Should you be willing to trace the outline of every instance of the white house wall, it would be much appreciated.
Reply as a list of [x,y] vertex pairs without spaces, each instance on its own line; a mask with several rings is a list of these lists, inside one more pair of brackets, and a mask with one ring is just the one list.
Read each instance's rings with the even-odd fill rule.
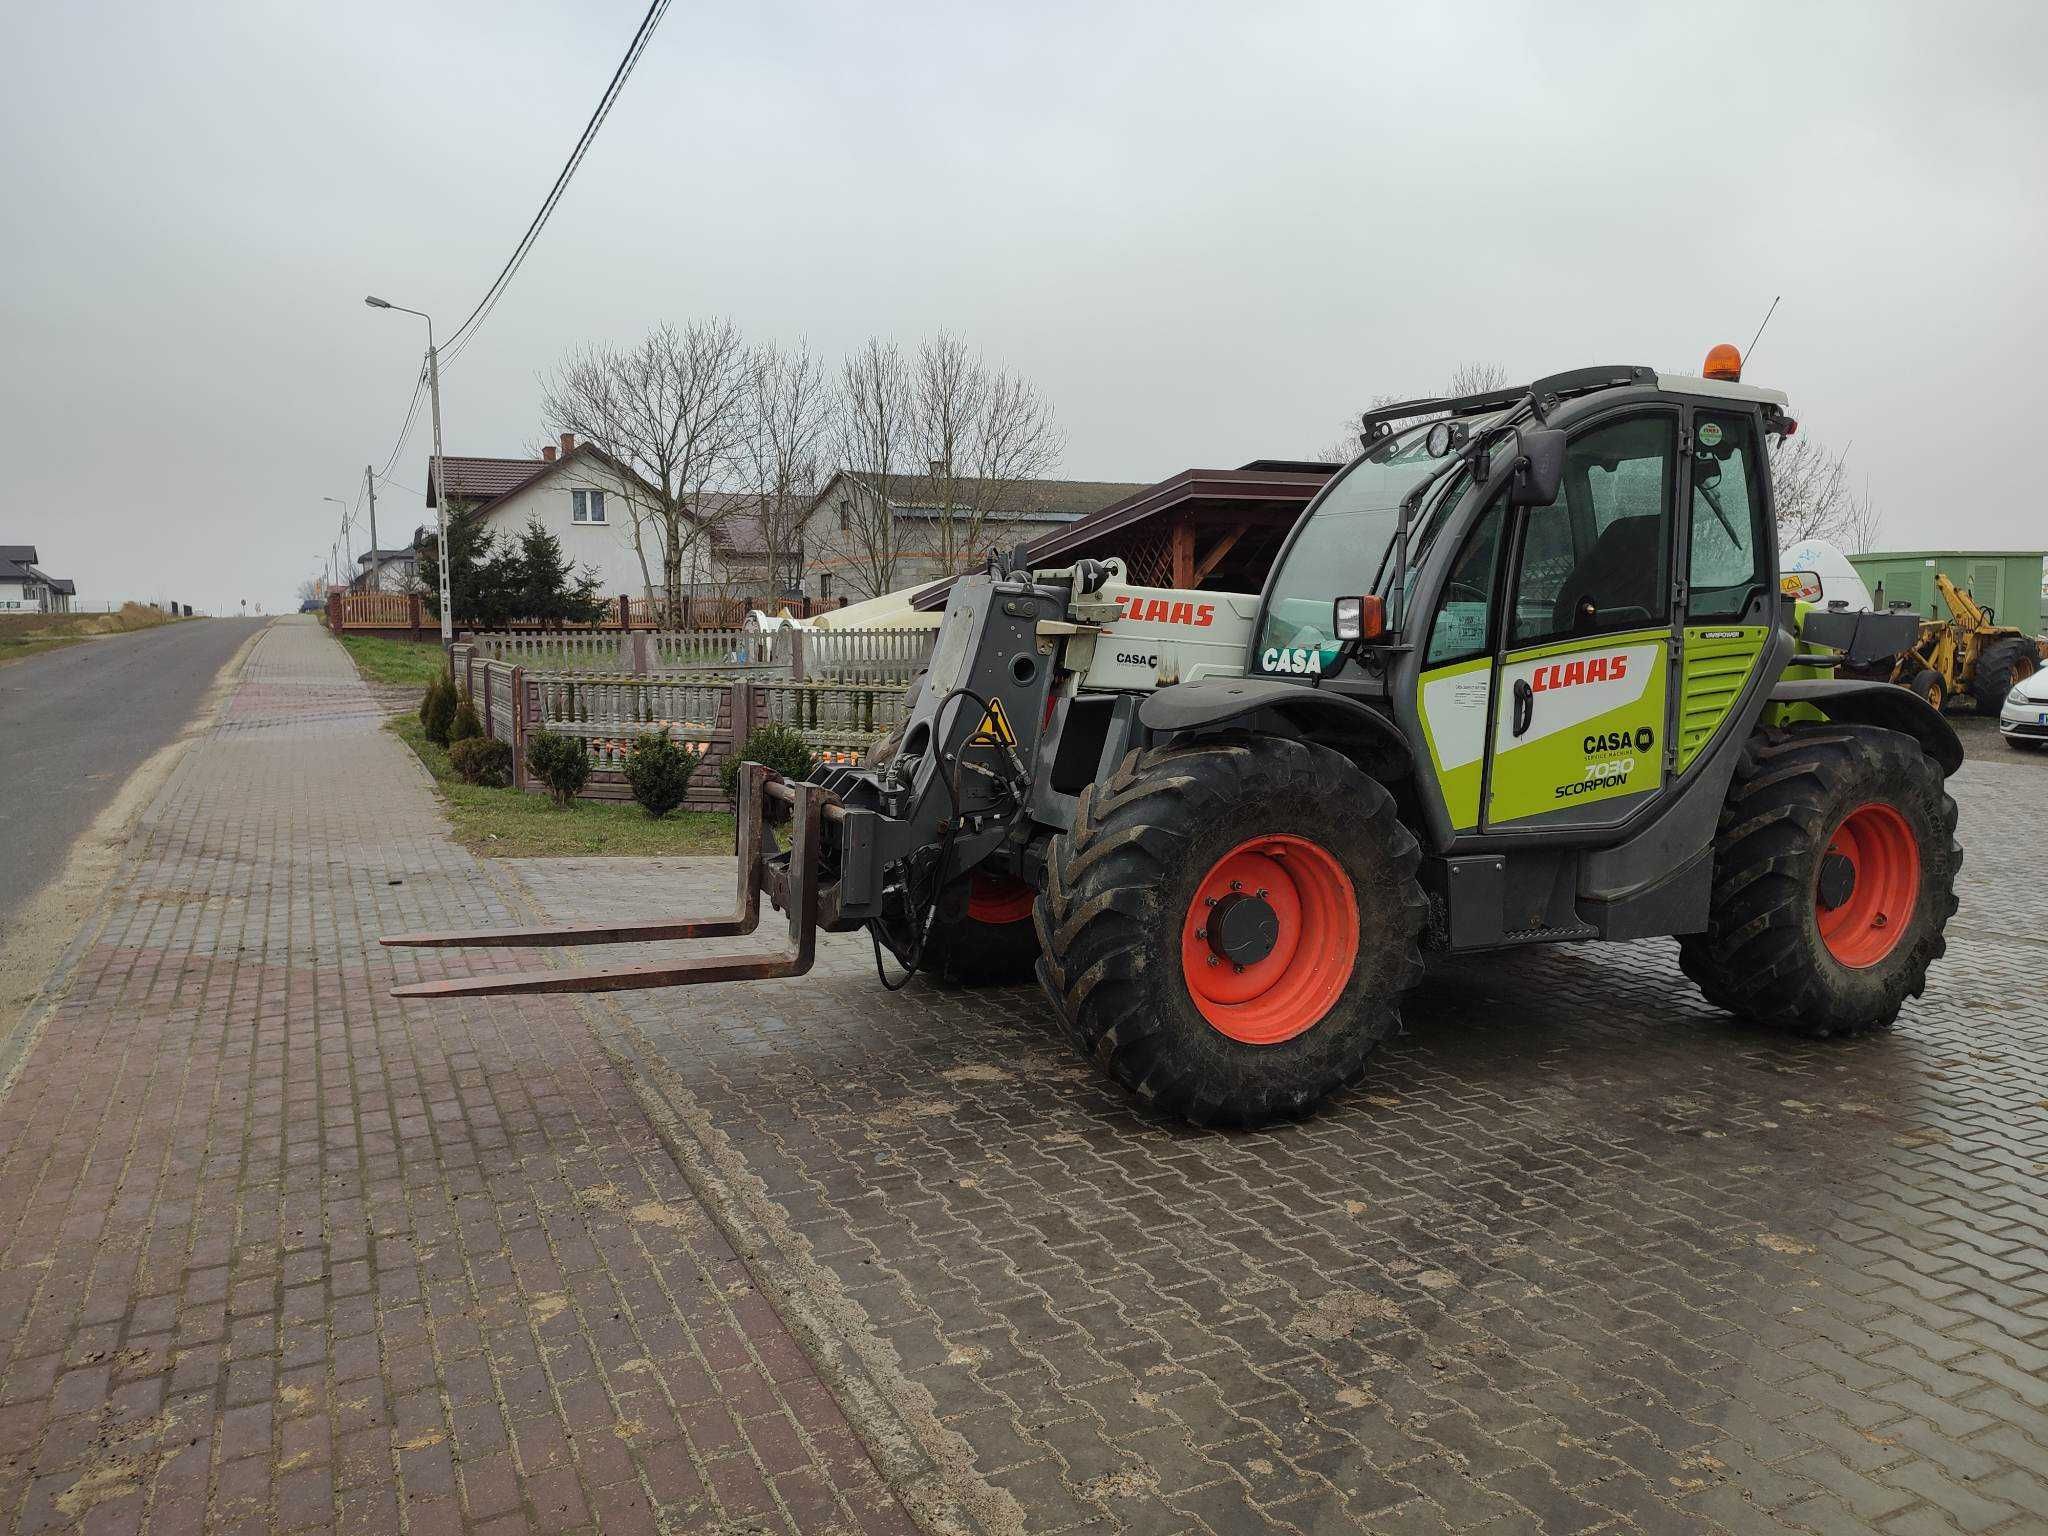
[[[534,516],[558,539],[567,558],[579,567],[588,566],[596,572],[601,596],[646,596],[646,583],[633,543],[632,514],[617,477],[600,465],[579,463],[545,476],[496,505],[487,516],[486,525],[502,542],[516,540]],[[572,519],[572,490],[595,489],[605,493],[607,524],[601,525],[576,524]],[[660,578],[659,552],[650,533],[648,541],[648,571],[658,585]]]

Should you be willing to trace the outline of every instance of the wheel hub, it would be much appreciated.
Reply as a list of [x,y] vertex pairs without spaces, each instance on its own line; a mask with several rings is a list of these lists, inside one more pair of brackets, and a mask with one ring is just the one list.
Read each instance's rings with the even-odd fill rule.
[[1832,911],[1844,905],[1854,893],[1856,882],[1856,867],[1848,857],[1839,851],[1830,851],[1822,858],[1817,887],[1817,901],[1823,910]]
[[1279,933],[1278,917],[1262,891],[1256,894],[1233,891],[1219,897],[1206,925],[1206,940],[1213,953],[1222,960],[1240,966],[1252,965],[1266,958],[1274,949]]
[[1220,1034],[1245,1045],[1277,1045],[1315,1026],[1339,999],[1359,954],[1360,914],[1350,877],[1334,853],[1306,836],[1277,833],[1247,839],[1218,858],[1196,884],[1181,920],[1180,967],[1192,1004]]
[[1893,953],[1909,933],[1921,883],[1920,850],[1914,831],[1897,807],[1884,801],[1870,801],[1851,810],[1834,830],[1816,873],[1814,896],[1818,934],[1833,959],[1852,970],[1875,966]]

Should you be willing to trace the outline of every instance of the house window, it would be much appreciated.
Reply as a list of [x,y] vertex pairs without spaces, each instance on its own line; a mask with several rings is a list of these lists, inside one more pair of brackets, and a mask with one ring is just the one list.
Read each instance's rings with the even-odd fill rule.
[[606,524],[605,497],[601,490],[591,490],[577,489],[572,492],[572,522],[576,524]]
[[849,531],[850,519],[850,508],[848,500],[842,499],[838,504],[838,528],[843,533]]
[[819,578],[819,595],[821,599],[829,599],[831,595],[831,584],[832,580],[830,572],[821,572]]

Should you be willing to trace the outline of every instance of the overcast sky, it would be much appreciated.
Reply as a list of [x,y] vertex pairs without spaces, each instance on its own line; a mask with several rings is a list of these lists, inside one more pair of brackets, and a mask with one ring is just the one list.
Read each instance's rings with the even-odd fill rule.
[[[725,313],[758,338],[806,339],[831,359],[871,333],[908,341],[947,326],[1041,385],[1068,432],[1067,475],[1124,480],[1316,450],[1371,395],[1432,388],[1459,362],[1501,363],[1517,379],[1597,361],[1696,370],[1709,344],[1747,340],[1774,294],[1784,294],[1748,378],[1787,390],[1804,430],[1851,453],[1884,513],[1884,546],[2040,547],[2048,538],[2039,484],[2048,198],[2048,5],[1558,5],[677,4],[516,285],[444,381],[449,452],[516,455],[541,440],[537,377],[577,342],[635,339],[655,322]],[[9,19],[0,255],[1,425],[16,461],[0,506],[0,543],[29,542],[88,599],[171,596],[217,609],[285,605],[335,537],[339,507],[391,453],[425,338],[417,320],[363,308],[366,291],[431,312],[450,330],[478,300],[541,199],[639,20],[643,0],[463,0],[240,7],[135,3],[19,8]],[[422,420],[379,497],[381,542],[399,543],[419,519],[428,438]]]

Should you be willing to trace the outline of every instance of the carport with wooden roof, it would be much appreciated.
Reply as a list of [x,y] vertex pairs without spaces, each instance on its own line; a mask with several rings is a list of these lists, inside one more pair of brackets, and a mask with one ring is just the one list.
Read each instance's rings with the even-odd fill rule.
[[[1322,462],[1261,459],[1232,470],[1189,468],[1022,546],[1025,563],[1032,568],[1062,567],[1080,559],[1121,558],[1133,584],[1185,589],[1259,591],[1287,533],[1307,503],[1339,468]],[[917,609],[932,610],[944,607],[950,580],[923,590],[912,601]]]

